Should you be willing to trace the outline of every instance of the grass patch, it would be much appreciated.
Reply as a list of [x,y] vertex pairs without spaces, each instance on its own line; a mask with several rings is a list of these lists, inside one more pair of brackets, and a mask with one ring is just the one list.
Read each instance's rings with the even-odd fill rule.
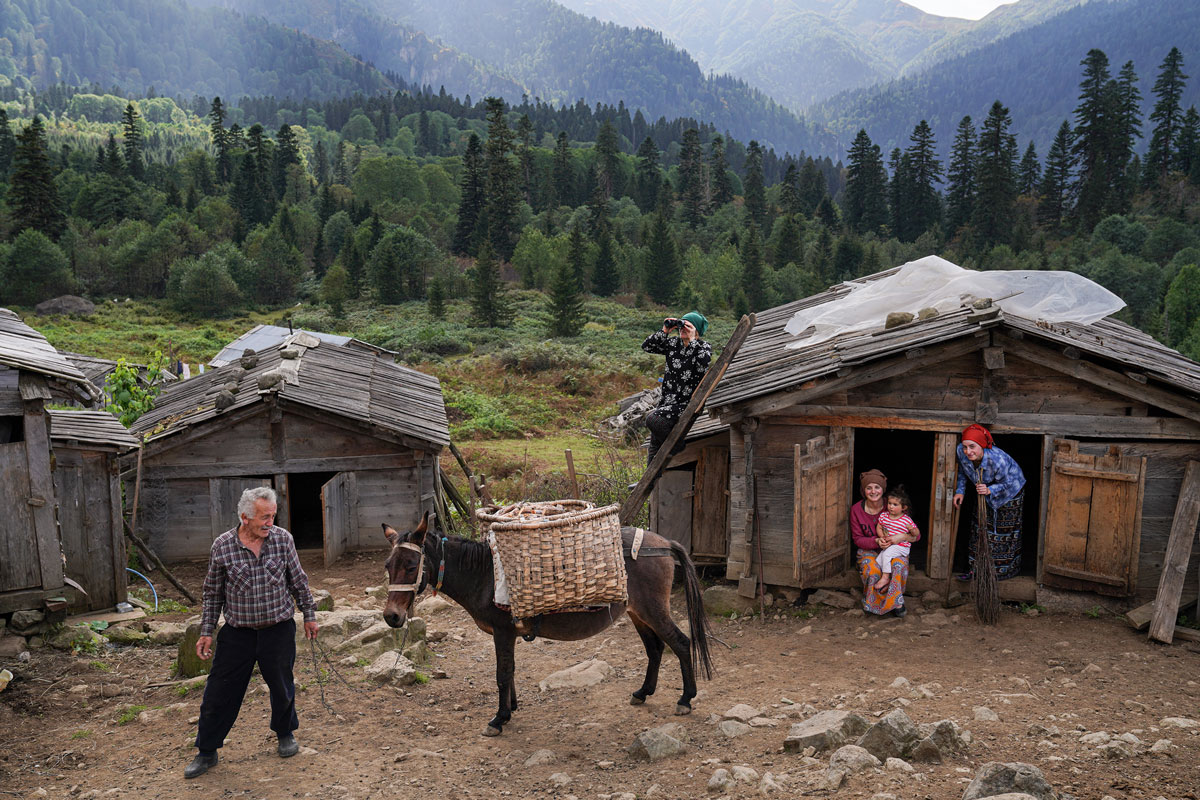
[[142,587],[129,588],[128,594],[147,604],[149,608],[144,611],[149,615],[176,613],[188,613],[191,609],[187,606],[173,599],[161,596],[158,597],[158,609],[154,610],[154,599],[149,589]]
[[89,661],[89,666],[97,670],[107,673],[112,671],[113,667],[105,662],[97,660]]
[[84,739],[89,737],[93,734],[90,730],[86,729],[82,729],[74,731],[70,738],[74,740]]
[[424,685],[429,683],[431,679],[430,676],[420,670],[414,672],[414,683],[417,685]]
[[356,666],[361,667],[365,667],[371,664],[371,660],[361,657],[356,660]]
[[116,724],[122,726],[134,721],[141,712],[146,710],[149,707],[145,705],[131,705],[123,708],[116,719]]

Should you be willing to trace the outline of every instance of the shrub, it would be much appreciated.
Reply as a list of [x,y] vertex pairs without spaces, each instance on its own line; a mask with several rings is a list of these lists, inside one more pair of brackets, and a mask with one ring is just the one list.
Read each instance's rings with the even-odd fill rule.
[[15,240],[9,248],[3,264],[0,285],[0,301],[18,305],[33,305],[46,299],[70,292],[75,285],[67,258],[56,244],[38,230],[26,229]]
[[502,367],[526,374],[535,374],[550,370],[584,370],[592,368],[597,364],[594,356],[577,348],[556,342],[539,342],[541,343],[519,344],[505,348],[492,356]]
[[206,253],[197,259],[183,259],[172,264],[168,281],[167,292],[169,301],[181,312],[203,317],[214,317],[228,315],[237,310],[241,303],[241,293],[230,272],[228,254],[233,248],[227,244]]

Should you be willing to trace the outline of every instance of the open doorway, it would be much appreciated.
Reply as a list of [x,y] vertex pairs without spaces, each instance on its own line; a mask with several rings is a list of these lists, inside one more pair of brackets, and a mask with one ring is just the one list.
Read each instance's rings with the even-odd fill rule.
[[862,499],[858,483],[858,474],[870,469],[878,469],[887,476],[889,488],[902,484],[912,503],[909,513],[921,533],[921,539],[911,547],[909,562],[913,569],[926,569],[931,519],[929,503],[931,493],[935,436],[933,432],[860,428],[855,430],[854,441],[853,489],[855,502]]
[[288,474],[288,494],[290,529],[298,549],[322,549],[324,545],[324,529],[321,492],[322,486],[335,476],[336,472],[314,472]]
[[[1034,435],[994,434],[995,445],[1013,458],[1025,475],[1024,500],[1021,540],[1022,552],[1020,576],[1035,576],[1037,571],[1042,469],[1042,437]],[[977,517],[976,494],[971,491],[968,485],[960,512],[956,538],[953,571],[956,575],[966,573],[969,567],[969,544]]]

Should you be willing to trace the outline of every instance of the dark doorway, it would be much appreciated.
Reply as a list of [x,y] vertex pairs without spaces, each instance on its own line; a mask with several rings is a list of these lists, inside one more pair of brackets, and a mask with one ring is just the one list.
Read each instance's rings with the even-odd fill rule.
[[336,471],[335,472],[299,473],[288,475],[288,492],[290,529],[298,549],[323,549],[324,539],[321,487],[336,475]]
[[920,530],[921,539],[912,545],[909,562],[913,569],[925,569],[928,549],[928,537],[930,525],[930,512],[929,503],[932,486],[933,458],[936,434],[929,432],[901,430],[861,429],[855,429],[855,446],[852,482],[855,503],[862,499],[858,479],[860,473],[870,469],[878,469],[887,476],[889,489],[901,484],[911,500],[909,515]]
[[[1022,527],[1022,554],[1020,575],[1029,576],[1036,575],[1038,555],[1038,540],[1040,513],[1042,468],[1042,437],[1033,435],[1000,434],[994,436],[996,446],[1008,454],[1017,462],[1025,476],[1024,501]],[[969,558],[969,544],[978,512],[976,502],[978,495],[972,492],[969,480],[959,515],[953,570],[956,575],[968,572]]]

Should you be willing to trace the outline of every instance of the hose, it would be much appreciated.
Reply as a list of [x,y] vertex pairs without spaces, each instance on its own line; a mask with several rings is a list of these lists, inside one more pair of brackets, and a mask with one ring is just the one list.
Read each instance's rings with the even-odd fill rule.
[[159,604],[157,593],[155,587],[147,577],[141,573],[131,568],[126,567],[127,571],[130,572],[144,580],[150,588],[154,598],[154,609],[157,613]]

